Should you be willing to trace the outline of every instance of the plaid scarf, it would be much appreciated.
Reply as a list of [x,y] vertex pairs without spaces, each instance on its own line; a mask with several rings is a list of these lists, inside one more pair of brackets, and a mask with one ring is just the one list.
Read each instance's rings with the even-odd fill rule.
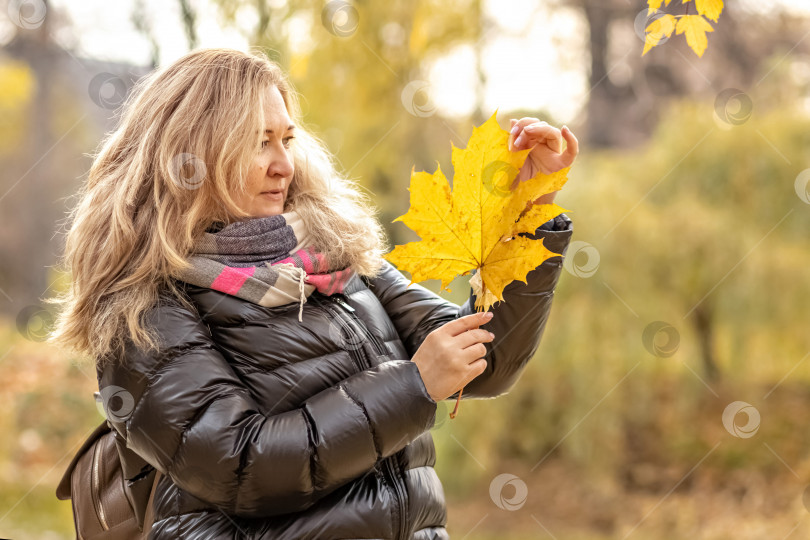
[[341,293],[354,272],[351,268],[339,269],[331,268],[326,258],[311,245],[309,232],[302,218],[294,211],[283,214],[244,220],[227,225],[216,223],[206,231],[189,258],[191,267],[180,272],[177,277],[182,281],[233,295],[263,306],[271,307],[299,301],[299,321],[302,321],[303,302],[315,290],[327,295]]

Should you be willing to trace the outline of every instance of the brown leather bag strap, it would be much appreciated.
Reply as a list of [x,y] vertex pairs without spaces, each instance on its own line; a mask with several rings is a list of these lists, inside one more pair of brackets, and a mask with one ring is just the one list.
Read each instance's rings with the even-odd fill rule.
[[154,481],[147,504],[146,510],[144,518],[143,529],[144,538],[146,538],[153,525],[154,519],[154,514],[153,501],[157,485],[163,474],[158,470],[156,470]]

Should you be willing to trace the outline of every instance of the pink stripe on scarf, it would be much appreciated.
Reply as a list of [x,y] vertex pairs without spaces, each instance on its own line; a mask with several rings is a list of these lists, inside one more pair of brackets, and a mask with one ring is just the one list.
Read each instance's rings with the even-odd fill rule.
[[302,261],[304,269],[308,274],[315,273],[315,270],[309,253],[307,249],[301,249],[296,252],[292,255],[298,255]]
[[308,274],[305,282],[315,286],[317,290],[323,294],[329,295],[337,293],[342,293],[346,282],[351,275],[349,269],[337,270],[333,278],[330,274]]
[[327,292],[324,294],[330,295],[334,293],[335,285],[337,284],[339,275],[339,271],[335,271],[332,276],[332,278],[328,284],[327,287]]
[[309,274],[305,281],[310,284],[314,285],[318,291],[324,294],[331,294],[326,292],[329,288],[330,282],[330,274]]
[[329,295],[337,293],[342,293],[345,285],[352,274],[349,268],[335,271],[333,275],[326,273],[315,273],[316,266],[313,261],[317,261],[317,269],[322,269],[327,268],[327,261],[325,257],[322,253],[316,251],[310,247],[306,247],[298,250],[286,258],[272,263],[271,266],[285,263],[297,265],[294,255],[299,258],[307,275],[305,281],[307,283],[315,286],[317,290],[323,294]]
[[335,274],[335,278],[333,284],[332,290],[327,294],[342,293],[345,282],[345,278],[347,273],[345,270],[338,270]]
[[286,263],[295,264],[294,256],[298,255],[304,265],[304,269],[308,274],[317,273],[313,263],[313,259],[317,260],[318,264],[318,270],[326,268],[326,260],[323,254],[314,251],[311,247],[307,247],[298,250],[286,258],[272,263],[272,265]]
[[322,269],[327,268],[327,264],[325,256],[321,253],[315,251],[314,256],[317,260],[318,261],[319,269]]
[[222,271],[215,279],[211,285],[211,288],[229,294],[236,295],[246,280],[254,274],[256,267],[226,267]]

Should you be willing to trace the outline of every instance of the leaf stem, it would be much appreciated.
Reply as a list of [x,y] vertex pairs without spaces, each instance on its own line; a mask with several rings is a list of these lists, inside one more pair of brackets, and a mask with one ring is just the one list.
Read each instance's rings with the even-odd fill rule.
[[462,387],[457,398],[457,400],[454,409],[449,415],[452,420],[456,417],[461,398],[463,391],[463,387]]

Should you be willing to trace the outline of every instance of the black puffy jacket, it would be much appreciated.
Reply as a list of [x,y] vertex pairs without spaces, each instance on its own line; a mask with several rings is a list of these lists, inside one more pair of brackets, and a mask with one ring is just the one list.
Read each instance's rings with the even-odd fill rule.
[[[153,466],[163,472],[154,498],[155,524],[150,539],[446,539],[446,509],[442,485],[434,470],[435,452],[430,430],[438,407],[428,394],[416,365],[410,359],[428,334],[449,321],[474,312],[474,295],[461,308],[406,278],[386,261],[384,271],[375,279],[352,278],[342,295],[324,296],[315,291],[303,306],[303,322],[298,321],[299,304],[266,308],[217,291],[183,284],[198,312],[191,312],[168,298],[150,311],[148,321],[160,330],[161,353],[146,354],[129,343],[123,361],[98,369],[101,396],[122,398],[107,413],[117,434],[125,475],[133,485],[152,476]],[[497,335],[488,348],[486,371],[465,387],[461,398],[493,398],[510,390],[539,345],[562,266],[562,257],[551,257],[527,275],[527,283],[515,281],[506,286],[504,300],[491,308],[495,317],[482,327]],[[564,214],[541,226],[535,233],[553,251],[564,255],[574,227]]]

